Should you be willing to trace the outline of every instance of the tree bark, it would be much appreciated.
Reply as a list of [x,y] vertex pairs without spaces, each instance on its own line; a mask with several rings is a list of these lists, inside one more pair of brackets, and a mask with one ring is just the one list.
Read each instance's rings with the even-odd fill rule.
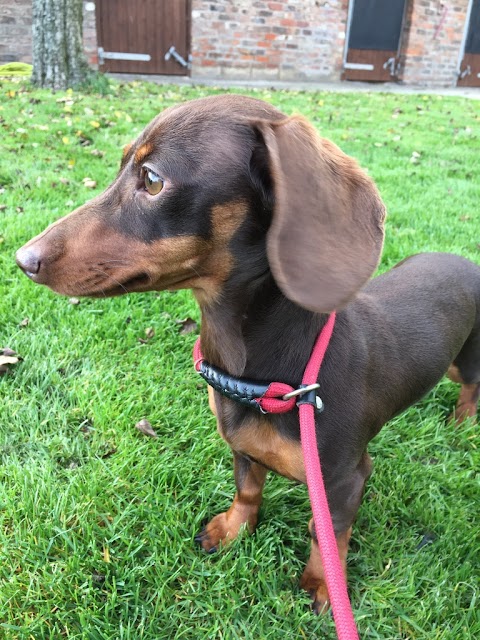
[[83,0],[33,0],[33,22],[32,26],[33,46],[33,64],[32,83],[40,87],[56,89],[64,89],[77,85],[86,80],[90,72],[83,50]]

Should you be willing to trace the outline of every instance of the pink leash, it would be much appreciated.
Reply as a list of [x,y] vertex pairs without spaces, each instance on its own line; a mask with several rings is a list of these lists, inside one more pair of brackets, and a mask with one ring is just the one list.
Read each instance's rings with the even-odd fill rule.
[[[313,515],[317,539],[338,638],[340,640],[360,640],[357,631],[348,595],[344,572],[340,560],[320,465],[316,435],[314,405],[307,403],[299,404],[299,414],[301,442],[306,473],[307,484]],[[317,382],[321,366],[332,335],[336,319],[336,313],[332,312],[317,339],[302,379],[302,385],[311,385]],[[294,408],[296,401],[295,396],[286,400],[282,398],[294,389],[285,383],[272,382],[264,396],[257,401],[265,412],[280,413],[288,411]],[[199,338],[194,347],[195,368],[198,370],[203,359]]]
[[[340,640],[358,640],[358,635],[348,595],[345,577],[340,560],[319,459],[316,435],[314,408],[311,404],[301,404],[299,408],[301,441],[307,480],[307,484],[314,520],[316,534],[338,638]],[[336,314],[332,313],[317,339],[310,359],[303,376],[302,384],[309,385],[317,382],[321,366],[334,329]]]

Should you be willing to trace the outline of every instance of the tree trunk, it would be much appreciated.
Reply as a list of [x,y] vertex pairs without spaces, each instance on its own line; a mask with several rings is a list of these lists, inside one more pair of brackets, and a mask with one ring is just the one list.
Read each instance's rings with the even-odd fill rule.
[[33,66],[32,83],[40,87],[56,89],[65,89],[83,82],[88,77],[89,68],[83,52],[83,0],[33,0],[33,22],[32,26],[33,46]]

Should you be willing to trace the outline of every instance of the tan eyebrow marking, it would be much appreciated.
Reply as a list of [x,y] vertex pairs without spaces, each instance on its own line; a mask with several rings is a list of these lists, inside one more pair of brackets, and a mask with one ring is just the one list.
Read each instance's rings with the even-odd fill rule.
[[133,142],[126,144],[123,149],[122,156],[120,164],[120,169],[124,169],[123,168],[127,163],[130,153],[131,150],[133,146]]
[[133,145],[133,142],[130,142],[123,147],[122,160],[128,155]]
[[153,144],[148,142],[139,147],[135,153],[134,160],[135,164],[140,164],[153,150]]

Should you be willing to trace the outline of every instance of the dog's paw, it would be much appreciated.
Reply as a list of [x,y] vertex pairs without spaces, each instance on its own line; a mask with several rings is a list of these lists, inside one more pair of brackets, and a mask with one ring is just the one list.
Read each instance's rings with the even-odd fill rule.
[[464,404],[459,407],[457,406],[455,410],[448,416],[447,420],[447,424],[453,424],[456,428],[461,427],[466,420],[471,420],[473,424],[477,424],[477,408],[476,404]]
[[224,545],[236,537],[239,532],[231,532],[229,529],[227,517],[227,513],[221,513],[213,518],[204,528],[200,533],[195,536],[194,540],[208,553],[213,553],[217,551],[220,545]]
[[220,546],[224,546],[236,538],[244,526],[250,533],[255,527],[256,521],[256,517],[245,520],[245,515],[235,508],[231,508],[228,512],[221,513],[214,517],[194,539],[206,552],[213,553],[217,551]]
[[327,587],[324,579],[315,576],[309,572],[305,571],[302,576],[300,583],[301,588],[308,592],[312,599],[312,609],[317,615],[320,614],[325,613],[329,610],[330,606]]

